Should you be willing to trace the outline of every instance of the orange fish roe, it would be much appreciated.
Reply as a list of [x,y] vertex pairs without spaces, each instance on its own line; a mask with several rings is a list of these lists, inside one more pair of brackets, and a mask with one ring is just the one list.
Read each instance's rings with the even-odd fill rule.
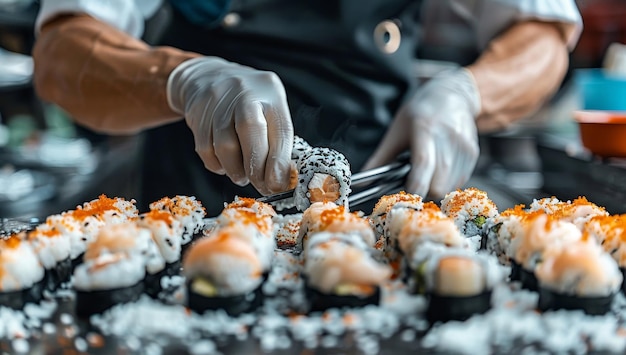
[[253,225],[263,234],[267,234],[271,232],[272,226],[271,220],[266,216],[260,215],[255,212],[251,210],[241,209],[233,209],[234,217],[229,224],[232,225],[243,223],[244,224]]
[[23,232],[16,234],[12,234],[6,237],[0,237],[0,250],[5,249],[13,249],[18,247],[23,239],[25,239],[26,235],[24,232]]
[[66,213],[78,220],[81,221],[88,217],[92,216],[97,217],[101,215],[107,211],[114,211],[122,213],[124,212],[116,206],[117,199],[112,198],[108,198],[105,194],[101,194],[97,200],[92,201],[88,203],[83,206],[78,206],[76,210],[69,211]]
[[[181,197],[177,196],[176,198],[165,197],[151,204],[151,207],[155,205],[162,204],[162,209],[167,210],[174,215],[183,216],[187,216],[194,212],[193,209],[190,209],[191,206],[186,204],[187,200]],[[207,210],[201,206],[202,212]]]
[[467,205],[478,206],[482,206],[482,209],[475,215],[480,216],[487,216],[493,213],[491,212],[498,209],[495,204],[489,197],[486,192],[473,187],[470,187],[464,190],[457,189],[455,195],[447,194],[451,197],[446,206],[446,211],[449,216],[456,216]]
[[587,198],[581,196],[571,202],[561,202],[555,205],[552,214],[561,219],[567,218],[572,216],[577,213],[577,212],[580,207],[587,206],[594,210],[595,214],[602,215],[608,215],[605,208],[597,205],[587,200]]
[[327,226],[335,221],[340,220],[344,220],[347,214],[344,206],[342,205],[334,208],[326,209],[321,212],[319,220],[323,226]]
[[385,205],[385,211],[383,212],[388,212],[394,204],[399,202],[420,203],[422,202],[422,197],[418,195],[408,193],[404,191],[401,191],[395,194],[382,196],[375,205],[374,210],[375,211],[381,210]]
[[501,212],[500,216],[506,217],[504,216],[523,216],[529,213],[525,210],[526,206],[523,204],[519,204],[517,205],[516,205],[512,208],[507,209]]
[[171,226],[174,220],[172,214],[169,213],[164,211],[158,210],[151,210],[145,214],[145,216],[153,220],[162,221],[168,225],[169,226]]

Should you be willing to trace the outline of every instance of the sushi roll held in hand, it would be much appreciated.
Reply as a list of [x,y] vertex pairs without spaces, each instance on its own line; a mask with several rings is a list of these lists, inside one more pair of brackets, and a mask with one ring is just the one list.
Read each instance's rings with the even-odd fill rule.
[[495,257],[452,250],[431,257],[421,270],[426,287],[426,291],[429,297],[429,305],[427,310],[426,317],[431,323],[453,320],[463,321],[475,314],[481,314],[487,312],[491,307],[491,296],[494,286],[503,280],[504,276],[497,264]]
[[30,243],[25,238],[25,234],[13,234],[7,237],[0,237],[0,306],[4,306],[16,309],[21,309],[27,302],[39,302],[42,296],[44,279],[44,269]]
[[263,264],[253,245],[249,242],[245,236],[238,236],[234,234],[246,230],[242,228],[220,228],[210,235],[197,241],[190,247],[183,260],[183,273],[186,278],[187,292],[187,305],[193,312],[202,313],[208,310],[215,310],[222,309],[231,315],[237,315],[255,310],[262,302],[261,286],[263,279]]
[[389,279],[392,273],[391,268],[374,260],[369,253],[369,249],[359,235],[353,234],[321,232],[311,236],[304,251],[304,270],[305,286],[310,304],[310,312],[323,311],[330,308],[359,307],[371,304],[376,305],[380,303],[382,283]]
[[313,202],[333,202],[339,205],[348,206],[348,196],[351,191],[351,174],[349,162],[345,156],[333,149],[320,147],[313,147],[302,154],[297,163],[298,175],[298,182],[294,191],[294,199],[295,207],[300,211],[305,211]]
[[544,261],[538,266],[535,272],[539,282],[539,307],[541,311],[561,309],[580,310],[592,315],[603,315],[610,311],[612,301],[615,295],[619,291],[623,278],[614,259],[602,250],[600,246],[595,243],[587,243],[579,242],[562,249],[555,253],[548,255]]

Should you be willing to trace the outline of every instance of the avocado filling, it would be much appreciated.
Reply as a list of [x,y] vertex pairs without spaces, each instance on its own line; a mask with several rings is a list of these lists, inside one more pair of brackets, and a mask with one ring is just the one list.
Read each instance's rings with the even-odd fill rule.
[[218,295],[218,289],[214,286],[212,282],[206,279],[201,277],[196,277],[192,282],[191,286],[191,290],[197,294],[206,297],[214,297]]

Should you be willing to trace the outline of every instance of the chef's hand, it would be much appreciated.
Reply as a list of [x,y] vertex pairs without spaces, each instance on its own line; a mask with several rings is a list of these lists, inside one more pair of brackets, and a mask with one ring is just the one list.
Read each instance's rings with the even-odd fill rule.
[[469,178],[472,173],[479,155],[479,147],[475,119],[480,111],[480,97],[473,77],[469,70],[462,68],[441,73],[430,80],[413,95],[400,109],[378,148],[363,169],[370,169],[391,162],[400,153],[410,148],[412,168],[407,178],[406,187],[407,191],[425,196],[429,193],[434,196],[443,196],[448,192],[462,186]]
[[170,107],[176,112],[184,116],[187,124],[193,133],[196,151],[203,161],[206,168],[215,173],[228,176],[235,184],[242,186],[251,183],[263,195],[288,190],[290,171],[290,161],[293,136],[293,128],[284,88],[278,76],[272,72],[258,70],[214,57],[202,57],[185,61],[171,72],[167,85],[167,96]]

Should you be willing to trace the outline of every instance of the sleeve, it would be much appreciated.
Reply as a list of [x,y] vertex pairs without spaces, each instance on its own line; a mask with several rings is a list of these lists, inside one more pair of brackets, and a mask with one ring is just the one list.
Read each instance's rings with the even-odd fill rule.
[[484,49],[492,39],[513,23],[518,21],[533,20],[555,22],[559,23],[564,38],[567,42],[568,47],[571,51],[576,44],[582,31],[582,19],[575,0],[484,0],[480,1],[463,1],[467,3],[475,3],[471,10],[477,37],[477,43],[480,50]]
[[60,14],[83,13],[87,14],[116,28],[138,39],[143,34],[144,28],[144,19],[150,16],[156,10],[163,0],[137,0],[133,1],[125,0],[42,0],[39,13],[36,20],[35,29],[36,33],[38,34],[43,24],[50,19]]

